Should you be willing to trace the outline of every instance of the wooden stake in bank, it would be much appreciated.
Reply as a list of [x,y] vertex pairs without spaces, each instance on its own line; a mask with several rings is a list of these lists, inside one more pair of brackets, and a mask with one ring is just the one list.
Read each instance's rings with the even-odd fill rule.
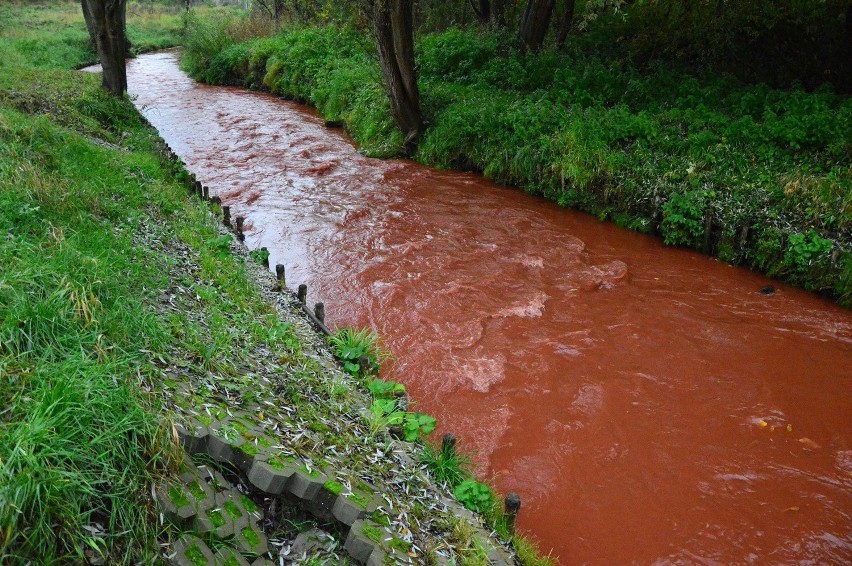
[[299,301],[302,305],[306,305],[307,291],[307,284],[301,284],[298,288],[297,297]]
[[444,455],[449,456],[454,455],[456,447],[457,441],[456,437],[452,434],[448,433],[442,437],[442,441],[441,450]]
[[244,242],[245,238],[243,231],[243,227],[245,218],[241,216],[237,216],[235,220],[236,222],[236,229],[237,237],[240,242]]
[[314,314],[317,319],[320,323],[324,324],[325,320],[325,314],[324,303],[320,302],[315,304]]
[[519,495],[511,491],[505,498],[504,505],[505,512],[507,519],[509,531],[514,535],[517,515],[521,506],[521,500]]
[[275,269],[276,274],[276,278],[279,284],[279,289],[283,289],[285,285],[285,266],[281,264],[276,264]]

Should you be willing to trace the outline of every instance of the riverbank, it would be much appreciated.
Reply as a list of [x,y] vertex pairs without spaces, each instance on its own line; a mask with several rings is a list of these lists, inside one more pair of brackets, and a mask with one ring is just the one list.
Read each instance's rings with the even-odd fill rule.
[[[745,85],[727,76],[699,76],[659,66],[644,72],[599,54],[590,41],[578,40],[565,55],[552,52],[526,58],[500,47],[506,39],[490,33],[454,30],[421,37],[417,45],[423,103],[428,125],[415,159],[428,165],[477,171],[498,182],[515,186],[630,229],[661,236],[667,244],[690,247],[834,298],[847,307],[852,299],[852,184],[849,149],[852,141],[852,102],[826,88],[815,92],[774,90],[763,85]],[[252,38],[250,27],[236,16],[191,18],[184,64],[193,77],[209,83],[239,85],[313,104],[329,122],[342,123],[369,156],[397,155],[402,140],[391,119],[369,35],[344,26],[288,28],[270,37]]]
[[[221,551],[231,539],[210,528],[169,515],[165,498],[181,507],[179,475],[192,472],[178,446],[187,431],[237,429],[236,412],[252,421],[254,445],[261,434],[270,439],[262,448],[301,461],[309,478],[326,473],[322,501],[333,506],[356,490],[368,499],[370,514],[361,529],[367,540],[378,533],[385,555],[393,562],[483,564],[508,562],[511,537],[498,508],[491,507],[489,517],[502,541],[483,531],[476,516],[463,512],[446,488],[436,487],[420,461],[428,452],[388,435],[389,415],[370,412],[375,403],[362,382],[343,372],[329,350],[261,262],[222,227],[215,205],[188,197],[189,173],[166,152],[161,141],[127,100],[115,100],[101,91],[98,76],[70,70],[92,60],[77,3],[59,3],[37,8],[6,7],[0,16],[19,25],[3,29],[0,39],[0,138],[3,148],[0,170],[0,374],[0,561],[13,564],[33,562],[146,563],[174,555],[173,542],[186,533],[204,534],[203,542]],[[330,555],[351,556],[351,529],[308,507],[319,500],[263,486],[233,462],[212,454],[207,466],[227,473],[223,480],[252,501],[239,500],[245,511],[255,505],[264,510],[263,535],[270,542],[266,559],[320,562]],[[131,39],[139,49],[177,42],[174,27],[136,36],[130,19]],[[511,540],[523,564],[546,564],[523,538]],[[322,543],[292,554],[301,534],[320,527]],[[193,563],[201,549],[191,546],[179,552]]]

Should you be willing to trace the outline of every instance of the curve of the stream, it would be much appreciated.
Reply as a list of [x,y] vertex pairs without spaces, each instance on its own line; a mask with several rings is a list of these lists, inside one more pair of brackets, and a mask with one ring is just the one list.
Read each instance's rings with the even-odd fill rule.
[[[629,232],[470,174],[438,171],[407,161],[365,159],[342,132],[327,129],[312,110],[265,94],[198,85],[178,70],[175,53],[143,55],[129,63],[129,86],[137,104],[199,179],[246,221],[247,245],[270,248],[272,263],[286,264],[288,287],[307,282],[311,301],[324,301],[330,325],[372,326],[396,357],[383,376],[404,383],[421,410],[438,417],[441,432],[453,431],[474,454],[479,470],[504,492],[517,491],[524,501],[518,525],[559,556],[562,564],[842,564],[852,560],[852,314],[822,299],[689,251],[664,247],[659,240]],[[757,292],[770,283],[779,289],[772,297]]]

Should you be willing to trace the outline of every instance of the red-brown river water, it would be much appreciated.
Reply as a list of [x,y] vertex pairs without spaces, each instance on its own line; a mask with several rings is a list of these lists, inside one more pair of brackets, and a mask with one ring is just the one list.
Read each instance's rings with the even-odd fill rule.
[[[196,84],[179,71],[175,53],[144,55],[129,63],[129,85],[139,107],[200,180],[246,221],[247,246],[269,248],[272,262],[286,265],[288,286],[308,283],[310,303],[324,301],[330,326],[372,326],[396,357],[382,377],[404,383],[420,409],[439,418],[439,432],[454,432],[474,454],[480,472],[504,492],[516,491],[523,499],[518,525],[566,564],[852,564],[852,314],[820,298],[689,251],[664,247],[658,239],[629,232],[470,174],[438,171],[404,160],[365,159],[342,132],[330,129],[308,108],[264,94]],[[779,289],[773,297],[757,293],[770,282]]]

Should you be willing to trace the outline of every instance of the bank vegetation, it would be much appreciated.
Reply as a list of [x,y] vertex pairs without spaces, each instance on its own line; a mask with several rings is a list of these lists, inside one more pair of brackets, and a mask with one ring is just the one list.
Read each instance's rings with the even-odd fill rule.
[[[423,126],[414,149],[391,109],[368,2],[258,2],[250,12],[227,10],[214,17],[188,16],[184,66],[195,78],[209,83],[246,86],[315,105],[327,120],[342,123],[368,155],[386,157],[410,153],[416,160],[439,167],[482,172],[487,177],[635,230],[662,237],[667,244],[692,248],[829,296],[849,307],[852,301],[852,115],[847,49],[849,10],[842,2],[825,2],[809,9],[793,0],[707,3],[678,1],[622,2],[427,2],[414,3],[414,49]],[[546,10],[545,33],[533,38],[527,28],[533,10]]]

